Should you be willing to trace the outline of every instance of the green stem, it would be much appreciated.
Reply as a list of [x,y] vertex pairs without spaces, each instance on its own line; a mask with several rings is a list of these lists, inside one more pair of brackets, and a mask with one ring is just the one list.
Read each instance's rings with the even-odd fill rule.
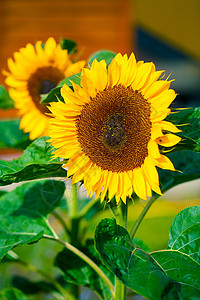
[[71,233],[67,225],[60,214],[55,211],[53,211],[52,214],[60,223],[63,227],[67,235],[70,235]]
[[86,214],[99,200],[99,198],[94,198],[92,199],[85,205],[81,211],[80,215],[79,213],[79,218],[83,218]]
[[[119,225],[126,228],[127,226],[127,215],[128,205],[123,203],[121,200],[120,202],[117,208],[118,208],[117,212],[115,215],[118,226]],[[115,277],[115,293],[114,300],[125,300],[126,298],[126,288],[124,284],[120,281],[119,281],[117,277]]]
[[112,295],[114,296],[114,289],[113,285],[106,275],[105,274],[91,259],[78,249],[72,245],[67,242],[65,242],[61,240],[57,237],[57,238],[51,236],[45,235],[42,236],[47,239],[53,240],[61,244],[66,247],[66,248],[74,253],[79,257],[84,260],[87,264],[91,266],[101,278],[103,280],[110,290]]
[[133,227],[130,234],[131,239],[133,239],[143,219],[153,203],[159,198],[159,195],[155,194],[157,195],[152,196],[151,198],[147,203],[139,217]]
[[[77,184],[71,184],[71,192],[69,197],[68,198],[68,204],[70,217],[71,223],[70,242],[73,245],[77,245],[78,243],[79,224],[80,220],[78,217],[78,207],[77,188]],[[79,296],[79,288],[78,286],[71,283],[69,287],[69,291],[68,292],[69,294],[67,299],[72,300],[77,300]]]

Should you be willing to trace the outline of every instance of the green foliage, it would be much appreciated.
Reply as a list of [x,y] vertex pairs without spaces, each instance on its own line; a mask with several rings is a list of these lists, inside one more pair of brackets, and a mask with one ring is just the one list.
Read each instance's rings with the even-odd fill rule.
[[[66,282],[89,287],[97,293],[103,299],[107,300],[111,299],[111,294],[104,282],[94,270],[84,261],[71,251],[65,249],[60,252],[57,256],[55,263],[63,272]],[[93,260],[102,270],[105,274],[113,280],[113,276],[101,262],[95,249],[92,240],[88,240],[85,246],[81,246],[80,250]]]
[[57,102],[58,100],[63,101],[64,101],[61,95],[61,90],[60,92],[61,87],[65,84],[69,86],[72,90],[72,80],[75,83],[80,85],[80,73],[74,75],[72,75],[61,81],[60,81],[58,85],[47,94],[42,96],[41,103],[46,104],[50,103],[51,102]]
[[77,43],[75,41],[67,39],[62,39],[60,45],[61,43],[61,48],[64,49],[66,49],[67,50],[69,54],[75,54],[73,53],[77,52]]
[[44,181],[26,183],[0,197],[0,258],[2,258],[8,251],[17,246],[37,241],[44,235],[55,236],[48,222],[48,216],[55,207],[59,205],[59,202],[63,195],[65,188],[65,186],[63,182],[52,180],[42,180]]
[[101,50],[96,52],[90,56],[88,61],[88,65],[91,65],[95,58],[98,61],[105,60],[105,61],[108,67],[109,65],[115,56],[116,54],[114,52],[106,50]]
[[9,288],[11,289],[6,289],[0,292],[0,300],[25,300],[27,299],[25,295],[19,290],[15,288]]
[[58,177],[66,177],[66,171],[62,167],[62,163],[57,159],[52,160],[51,155],[52,157],[52,147],[46,142],[48,138],[47,137],[43,137],[34,141],[24,152],[21,157],[12,161],[6,161],[0,160],[0,167],[1,165],[0,174],[0,184],[1,186],[19,182],[24,181],[43,178]]
[[10,109],[14,108],[14,102],[10,97],[8,91],[4,88],[6,87],[0,86],[0,109]]
[[2,119],[1,121],[0,119],[0,133],[1,131],[0,140],[0,148],[9,148],[24,149],[30,144],[29,135],[24,133],[23,132],[23,131],[19,129],[20,121],[19,119],[13,119],[9,120],[5,119],[6,120]]
[[51,292],[56,290],[54,286],[51,284],[44,281],[43,280],[34,282],[24,277],[20,276],[14,276],[12,279],[12,283],[14,287],[20,290],[24,293],[28,295],[33,294],[31,295],[43,292],[44,293]]
[[[102,260],[111,271],[127,286],[150,300],[169,299],[197,299],[200,295],[199,285],[200,271],[198,263],[185,255],[179,250],[173,251],[173,252],[168,249],[159,251],[149,254],[134,245],[131,240],[127,231],[122,227],[116,224],[115,219],[104,219],[98,224],[95,234],[96,247]],[[183,231],[182,236],[182,240],[185,241],[185,247],[188,248],[185,234]],[[192,242],[196,243],[195,250],[198,248],[198,240],[195,242],[195,237]],[[191,225],[188,219],[186,227],[191,229]],[[193,210],[193,215],[197,216]],[[171,229],[173,232],[173,224]],[[199,210],[197,214],[199,217]]]
[[178,134],[181,138],[182,136],[182,141],[177,144],[174,148],[173,150],[175,151],[182,150],[191,150],[196,152],[200,152],[200,107],[195,107],[197,108],[184,109],[177,112],[172,113],[167,117],[167,121],[168,120],[179,127],[182,131],[182,132]]
[[185,151],[178,152],[174,152],[167,155],[171,160],[173,162],[174,166],[177,171],[173,172],[165,170],[161,170],[159,169],[160,184],[163,192],[165,192],[171,188],[178,185],[179,184],[191,181],[200,178],[200,155],[197,153],[190,151],[185,150]]

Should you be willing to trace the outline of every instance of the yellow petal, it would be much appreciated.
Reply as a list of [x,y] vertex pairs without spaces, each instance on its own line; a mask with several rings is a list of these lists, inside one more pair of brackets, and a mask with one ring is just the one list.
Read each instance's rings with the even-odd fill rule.
[[109,86],[113,87],[114,86],[118,84],[120,77],[121,73],[121,69],[122,69],[121,65],[118,64],[117,61],[113,60],[109,66],[108,69],[108,80]]
[[177,94],[176,94],[174,90],[170,89],[168,90],[164,90],[163,92],[156,96],[149,99],[149,100],[153,107],[157,108],[158,110],[162,111],[168,108],[169,106],[175,98]]
[[84,179],[85,176],[87,176],[87,173],[92,164],[93,163],[89,160],[83,167],[78,169],[78,170],[73,176],[72,180],[72,184],[75,183],[76,183]]
[[140,168],[138,168],[133,170],[133,187],[134,191],[137,195],[140,198],[146,200],[147,198],[146,196],[147,194],[145,180]]
[[154,123],[152,124],[151,135],[151,139],[154,140],[159,137],[163,135],[161,128],[161,127],[160,123]]
[[151,184],[155,184],[159,185],[159,180],[158,173],[155,166],[153,159],[149,156],[148,155],[145,159],[144,163],[142,167],[143,170],[146,177]]
[[150,71],[151,73],[153,63],[145,63],[141,65],[140,65],[137,70],[136,76],[131,86],[135,90],[140,90],[144,86],[150,75]]
[[171,81],[160,80],[155,82],[152,85],[147,88],[144,94],[145,99],[149,99],[153,97],[155,97],[159,95],[166,90],[168,90],[170,86],[171,82]]
[[170,170],[175,171],[175,169],[172,163],[169,158],[163,155],[161,155],[161,157],[157,159],[156,160],[156,166],[161,167],[159,168]]
[[92,166],[94,167],[91,167],[87,174],[84,178],[84,182],[86,187],[91,187],[93,186],[100,180],[101,176],[101,168],[96,166]]
[[112,172],[111,176],[109,178],[109,199],[111,200],[117,192],[118,188],[118,185],[119,177],[117,172]]
[[156,139],[156,142],[160,145],[164,146],[165,147],[170,147],[175,145],[181,141],[181,138],[180,137],[173,134],[166,134]]
[[158,145],[155,141],[151,140],[150,140],[148,144],[148,152],[151,156],[151,157],[155,158],[159,158],[161,155],[159,150]]
[[163,122],[160,122],[161,128],[164,130],[170,131],[175,133],[180,132],[182,131],[175,126],[175,125],[170,122],[165,121],[161,121]]

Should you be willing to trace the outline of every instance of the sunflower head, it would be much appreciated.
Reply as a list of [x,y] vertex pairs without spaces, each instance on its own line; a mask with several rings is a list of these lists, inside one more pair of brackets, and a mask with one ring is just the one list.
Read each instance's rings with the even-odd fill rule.
[[161,195],[158,175],[156,167],[174,171],[174,167],[169,158],[160,153],[159,146],[171,147],[179,142],[181,138],[169,132],[175,133],[181,131],[171,123],[164,120],[170,112],[169,106],[176,96],[174,90],[170,88],[170,81],[159,79],[163,71],[156,71],[154,63],[136,62],[133,52],[129,58],[125,55],[117,54],[107,69],[105,61],[94,61],[89,69],[83,69],[81,73],[81,86],[73,83],[73,91],[65,84],[60,90],[65,102],[52,102],[49,109],[52,113],[49,128],[50,143],[56,148],[54,156],[70,159],[64,167],[68,167],[68,176],[72,176],[72,183],[83,180],[88,193],[97,197],[101,194],[101,201],[107,194],[107,199],[110,200],[115,196],[117,204],[121,200],[126,203],[126,197],[132,195],[133,189],[139,198],[146,199],[154,191]]
[[30,132],[30,139],[34,139],[46,134],[46,129],[49,117],[45,113],[49,112],[46,106],[41,103],[41,94],[46,94],[62,80],[68,76],[80,72],[86,61],[80,61],[76,63],[72,63],[71,59],[67,51],[61,48],[60,44],[56,44],[55,40],[51,37],[46,42],[44,46],[41,41],[38,41],[35,46],[29,43],[25,47],[14,53],[14,59],[8,58],[8,66],[9,72],[4,72],[6,76],[5,82],[9,88],[9,92],[21,117],[20,127],[25,132]]

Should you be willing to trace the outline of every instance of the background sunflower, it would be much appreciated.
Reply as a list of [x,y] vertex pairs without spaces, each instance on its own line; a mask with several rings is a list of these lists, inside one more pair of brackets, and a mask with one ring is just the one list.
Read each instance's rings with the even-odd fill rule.
[[8,60],[8,67],[10,72],[5,72],[6,76],[7,76],[5,81],[9,88],[10,95],[14,101],[15,107],[19,110],[19,114],[22,118],[21,119],[20,127],[25,132],[29,132],[31,140],[46,134],[46,128],[49,117],[45,114],[48,110],[45,105],[40,102],[42,94],[46,94],[62,80],[68,76],[78,73],[85,64],[85,61],[80,61],[73,64],[67,50],[62,49],[60,44],[56,44],[55,40],[51,36],[43,46],[42,41],[38,41],[35,46],[29,43],[25,48],[21,48],[19,51],[14,53],[14,60],[10,58]]

